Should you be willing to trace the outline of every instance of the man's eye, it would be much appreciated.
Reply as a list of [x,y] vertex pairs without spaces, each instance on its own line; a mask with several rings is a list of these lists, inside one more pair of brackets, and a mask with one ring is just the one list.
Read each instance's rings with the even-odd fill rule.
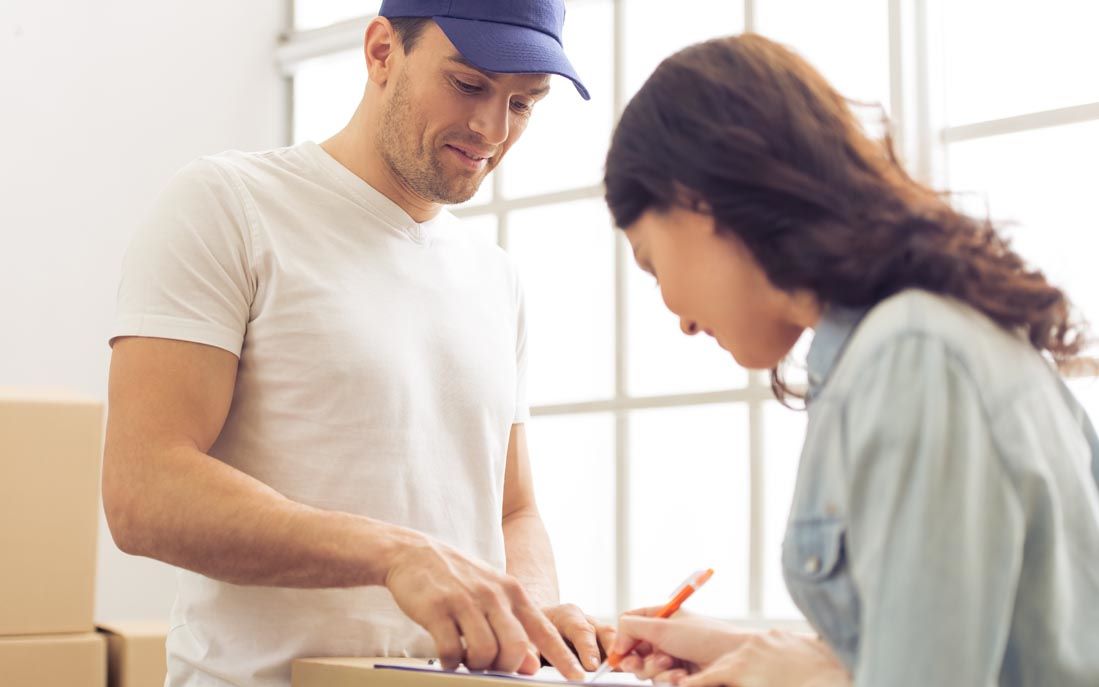
[[534,108],[531,104],[520,101],[512,101],[512,109],[516,112],[522,114],[528,113]]
[[476,85],[467,83],[460,80],[455,79],[454,82],[455,86],[463,93],[472,94],[480,92],[481,89]]

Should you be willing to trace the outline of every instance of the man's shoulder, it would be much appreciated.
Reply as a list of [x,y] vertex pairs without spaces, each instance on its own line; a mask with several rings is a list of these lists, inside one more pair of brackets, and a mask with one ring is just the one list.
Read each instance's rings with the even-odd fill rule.
[[228,150],[199,157],[184,169],[187,173],[207,176],[211,178],[232,178],[249,179],[274,174],[304,174],[308,169],[308,158],[303,152],[300,145],[257,151]]
[[266,167],[270,168],[279,164],[280,152],[285,149],[267,151],[249,152],[229,150],[197,157],[189,162],[174,173],[168,185],[168,189],[189,190],[205,190],[209,191],[229,188],[235,179],[251,176],[254,172]]

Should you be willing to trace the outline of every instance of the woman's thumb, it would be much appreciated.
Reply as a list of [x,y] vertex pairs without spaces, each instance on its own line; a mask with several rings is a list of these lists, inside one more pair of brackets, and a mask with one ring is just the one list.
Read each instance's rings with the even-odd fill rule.
[[628,615],[620,616],[618,631],[613,651],[617,653],[624,654],[631,650],[637,642],[647,642],[659,649],[666,636],[669,621],[665,619]]

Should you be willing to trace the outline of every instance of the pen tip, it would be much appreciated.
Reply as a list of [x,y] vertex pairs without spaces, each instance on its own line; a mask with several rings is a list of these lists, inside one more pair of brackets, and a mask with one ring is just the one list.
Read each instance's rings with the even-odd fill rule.
[[608,672],[611,668],[609,661],[604,661],[594,673],[588,678],[587,682],[591,683],[596,681]]

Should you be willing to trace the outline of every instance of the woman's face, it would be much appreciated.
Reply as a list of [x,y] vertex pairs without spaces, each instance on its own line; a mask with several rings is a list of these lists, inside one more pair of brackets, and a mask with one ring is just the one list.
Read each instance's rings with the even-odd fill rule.
[[814,298],[806,292],[788,293],[775,288],[753,256],[735,235],[717,233],[713,216],[680,207],[664,210],[648,210],[625,230],[638,265],[657,279],[665,305],[679,317],[683,332],[692,335],[702,332],[710,335],[745,368],[770,369],[783,359],[806,328],[814,325],[820,314]]

